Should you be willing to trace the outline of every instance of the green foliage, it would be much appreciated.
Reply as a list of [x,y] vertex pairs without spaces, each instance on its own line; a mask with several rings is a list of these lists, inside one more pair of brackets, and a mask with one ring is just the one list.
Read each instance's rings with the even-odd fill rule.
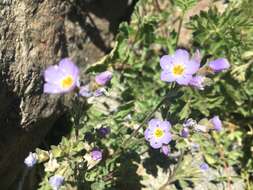
[[221,14],[216,7],[214,7],[205,12],[202,11],[199,15],[192,17],[190,27],[193,31],[193,42],[197,47],[201,47],[205,50],[207,55],[224,56],[228,56],[234,64],[237,59],[241,59],[242,54],[252,49],[252,30],[253,22],[252,24],[253,17],[252,13],[249,15],[244,13],[245,10],[238,5],[237,6],[232,4]]
[[[206,12],[201,12],[200,15],[193,16],[189,25],[193,32],[193,45],[204,50],[203,56],[207,58],[212,59],[223,56],[229,58],[232,65],[231,73],[221,77],[225,80],[220,80],[219,76],[215,78],[215,81],[219,81],[216,86],[211,96],[217,97],[221,96],[227,98],[220,99],[219,103],[225,107],[222,111],[226,110],[226,114],[232,116],[237,113],[242,117],[249,117],[252,113],[252,107],[245,102],[251,101],[251,95],[253,91],[251,83],[252,75],[252,68],[251,53],[253,46],[252,40],[253,32],[252,28],[253,20],[253,14],[247,11],[247,6],[252,3],[245,1],[241,4],[235,4],[231,3],[223,13],[220,13],[217,8],[214,7]],[[205,96],[209,96],[209,94],[205,94]]]
[[175,4],[177,6],[184,12],[190,9],[195,5],[196,5],[197,1],[198,0],[171,0],[173,4]]
[[[157,9],[153,0],[143,0],[138,3],[133,14],[131,23],[121,23],[115,46],[111,53],[86,70],[87,74],[94,74],[109,69],[114,71],[114,75],[106,97],[101,98],[89,99],[87,110],[78,121],[80,126],[78,138],[75,134],[75,130],[57,146],[52,146],[49,152],[38,150],[38,154],[45,164],[46,172],[44,180],[41,184],[41,189],[48,189],[48,177],[56,173],[61,173],[67,178],[64,187],[69,188],[73,186],[83,189],[122,189],[126,186],[130,189],[139,189],[143,184],[150,189],[158,189],[163,186],[172,189],[182,188],[184,189],[199,185],[203,179],[211,178],[202,183],[214,190],[229,184],[234,185],[239,181],[243,184],[249,189],[251,184],[249,180],[252,176],[253,166],[250,157],[253,145],[252,140],[253,88],[252,80],[253,18],[252,11],[249,10],[250,1],[231,2],[223,13],[219,12],[217,8],[212,7],[207,11],[191,18],[187,26],[193,31],[191,54],[196,49],[200,49],[202,56],[202,64],[219,57],[227,57],[233,67],[228,72],[216,74],[210,84],[203,91],[192,89],[188,87],[176,87],[172,84],[163,83],[160,79],[159,57],[175,50],[177,34],[171,26],[173,18],[173,8],[177,5],[184,13],[198,2],[194,0],[172,0],[172,8],[166,8],[163,13]],[[133,132],[142,123],[144,119],[166,94],[170,95],[162,106],[154,113],[155,117],[167,119],[173,124],[172,130],[174,135],[171,145],[171,156],[164,158],[158,151],[150,150],[143,138],[143,129],[129,141],[127,141]],[[224,122],[224,130],[219,135],[215,132],[207,133],[192,132],[187,140],[180,137],[183,122],[188,118],[205,121],[208,126],[208,118],[218,114]],[[90,154],[93,147],[100,147],[103,151],[103,159],[100,163],[92,161]],[[102,127],[109,127],[112,132],[105,138],[100,138],[96,130]],[[208,162],[212,172],[206,176],[199,168],[199,164],[203,161]],[[200,153],[192,151],[192,144],[199,144]],[[156,175],[159,183],[150,183],[150,179],[155,180]],[[51,159],[58,162],[49,164]],[[179,155],[183,152],[183,158]]]

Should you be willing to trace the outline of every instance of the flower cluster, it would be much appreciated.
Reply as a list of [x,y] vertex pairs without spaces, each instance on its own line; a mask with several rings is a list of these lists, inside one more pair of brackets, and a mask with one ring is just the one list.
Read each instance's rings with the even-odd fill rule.
[[[159,149],[160,147],[160,150],[163,154],[168,155],[170,151],[168,145],[172,139],[172,135],[170,131],[171,127],[171,125],[169,121],[164,121],[157,119],[152,119],[148,122],[148,126],[144,132],[145,139],[149,142],[151,147],[155,149]],[[206,125],[201,125],[199,124],[191,118],[187,120],[183,123],[183,127],[180,134],[183,138],[187,138],[190,134],[190,130],[193,129],[193,131],[202,132],[207,132],[210,130],[214,130],[218,132],[222,131],[222,123],[218,116],[214,116]]]
[[[192,122],[192,125],[187,125],[183,124],[184,127],[183,128],[181,134],[183,133],[183,130],[188,129],[189,132],[189,128],[193,128],[194,131],[199,132],[206,133],[210,130],[214,130],[218,132],[220,132],[222,129],[222,122],[219,117],[220,116],[214,116],[214,117],[210,119],[210,120],[205,123],[205,125],[197,123],[196,121]],[[186,122],[187,123],[189,120],[186,121]],[[191,119],[190,119],[190,120],[194,121]]]
[[112,73],[109,71],[105,71],[99,74],[95,77],[95,85],[92,86],[90,85],[81,86],[79,90],[79,95],[85,97],[93,97],[91,96],[97,97],[103,95],[106,91],[106,89],[104,87],[109,83],[112,78]]
[[161,80],[167,82],[176,82],[180,85],[189,85],[199,89],[202,90],[204,89],[206,76],[204,76],[208,73],[201,73],[203,74],[198,73],[198,71],[208,69],[206,70],[210,70],[214,73],[220,72],[229,68],[230,66],[228,60],[224,58],[220,58],[212,61],[208,63],[208,65],[201,68],[200,69],[201,58],[200,53],[197,49],[197,51],[193,57],[191,59],[189,53],[185,50],[181,49],[177,49],[174,54],[170,55],[165,55],[161,57],[160,61],[160,65],[162,69],[161,76]]
[[[161,56],[160,65],[162,69],[161,76],[161,80],[167,82],[175,82],[180,85],[191,86],[198,89],[203,90],[206,84],[207,75],[217,73],[229,68],[230,66],[229,62],[224,58],[214,60],[201,67],[201,56],[199,50],[192,56],[184,49],[177,49],[174,54]],[[46,69],[44,73],[44,93],[51,94],[63,94],[73,92],[79,97],[84,97],[88,98],[102,96],[106,91],[106,87],[110,82],[113,76],[112,72],[108,71],[105,71],[93,77],[93,82],[84,85],[80,82],[79,69],[69,58],[65,58],[60,61],[58,65],[51,66]],[[148,122],[148,126],[144,132],[145,139],[149,142],[150,146],[154,149],[160,150],[160,152],[167,156],[172,155],[170,146],[173,135],[171,122],[154,118]],[[218,116],[215,116],[210,119],[206,125],[201,124],[192,119],[186,120],[183,124],[183,126],[175,137],[180,139],[184,138],[184,142],[189,141],[189,137],[195,132],[208,132],[212,130],[219,132],[222,130],[222,123]],[[104,159],[106,151],[98,147],[102,147],[100,143],[95,143],[88,147],[90,147],[84,157],[86,161],[89,160],[95,165],[103,159]],[[54,190],[59,190],[68,176],[55,175],[49,178],[49,183]],[[36,155],[31,152],[24,162],[29,168],[34,166],[37,161]],[[97,131],[97,138],[106,138],[110,132],[110,128],[106,127],[100,127]],[[208,165],[204,162],[198,166],[201,170],[205,171],[208,169]],[[50,164],[58,167],[59,166],[56,159],[50,159],[47,164]],[[199,146],[192,142],[192,149],[199,150]],[[54,172],[56,167],[50,167],[54,168],[48,172]],[[92,168],[93,165],[88,163],[88,168]],[[212,72],[203,72],[205,69]],[[90,143],[94,143],[92,139]],[[126,119],[131,120],[131,117]]]
[[96,96],[94,97],[100,96],[104,94],[105,90],[104,86],[105,86],[109,83],[112,78],[112,74],[110,71],[106,71],[99,74],[95,77],[95,81],[97,85],[96,89],[91,91],[90,86],[91,85],[80,86],[79,75],[79,68],[73,63],[71,59],[67,58],[65,58],[60,61],[58,65],[50,66],[45,70],[44,75],[45,84],[44,85],[44,93],[53,94],[62,94],[77,90],[77,91],[80,96],[87,97]]

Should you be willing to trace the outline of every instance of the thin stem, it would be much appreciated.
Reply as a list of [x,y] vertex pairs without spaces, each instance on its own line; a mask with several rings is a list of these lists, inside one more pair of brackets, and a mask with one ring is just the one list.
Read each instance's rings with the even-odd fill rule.
[[178,32],[176,40],[176,45],[175,45],[177,48],[178,44],[181,31],[184,18],[185,13],[183,10],[183,13],[180,19],[178,28]]
[[79,130],[76,126],[75,128],[75,134],[76,142],[79,138]]
[[[135,131],[131,134],[129,138],[127,138],[124,142],[123,140],[122,146],[123,148],[127,148],[125,146],[126,144],[131,138],[136,136],[138,132],[146,123],[160,107],[163,105],[167,98],[170,98],[175,96],[172,91],[175,87],[174,83],[173,85],[172,83],[170,90],[171,94],[166,94],[166,96],[162,98],[162,99],[152,111],[146,116],[137,129],[135,129]],[[115,159],[118,155],[119,156],[122,151],[122,149],[117,149],[119,150],[115,152],[114,157]],[[109,175],[113,175],[117,170],[117,169],[113,171],[108,174],[107,176]]]
[[122,144],[123,148],[125,145],[131,138],[136,136],[139,130],[145,125],[148,120],[150,120],[153,115],[163,104],[167,98],[167,96],[165,96],[157,105],[144,119],[137,129],[136,128],[132,134],[131,134],[129,138],[126,139]]
[[183,150],[180,156],[176,167],[175,170],[174,170],[172,175],[168,178],[168,180],[167,184],[169,184],[174,181],[174,179],[180,166],[180,165],[182,162],[184,154],[184,152]]
[[183,159],[184,153],[184,152],[183,150],[180,156],[177,164],[174,170],[173,171],[173,172],[169,177],[165,184],[160,187],[159,190],[162,190],[166,188],[166,186],[173,182],[178,170]]
[[[125,150],[127,142],[137,135],[139,130],[145,125],[148,120],[150,120],[153,115],[163,104],[168,97],[168,95],[166,95],[166,96],[162,98],[162,99],[157,105],[144,119],[138,127],[138,128],[134,130],[130,136],[124,141],[123,140],[122,146]],[[122,149],[118,149],[118,151],[116,151],[114,155],[115,155],[115,157],[119,155],[122,151]]]
[[246,179],[247,189],[250,190],[251,186],[249,178],[249,175],[247,173],[246,176],[247,174]]
[[[157,105],[144,119],[141,123],[137,129],[135,129],[133,133],[124,141],[123,140],[122,146],[123,148],[127,148],[125,146],[126,144],[129,140],[137,135],[139,130],[145,125],[148,120],[150,120],[153,115],[164,103],[167,99],[167,98],[171,98],[171,97],[175,96],[175,95],[172,90],[175,89],[176,89],[176,87],[174,83],[172,83],[172,85],[170,89],[171,94],[166,94]],[[122,151],[120,149],[119,151],[114,154],[117,155]]]
[[162,10],[158,1],[159,0],[154,0],[156,9],[159,11],[163,11]]

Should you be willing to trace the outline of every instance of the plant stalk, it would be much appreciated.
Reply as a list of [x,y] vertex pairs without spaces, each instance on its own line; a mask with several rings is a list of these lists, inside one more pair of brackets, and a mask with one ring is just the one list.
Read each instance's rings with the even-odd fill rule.
[[178,31],[176,41],[175,47],[177,48],[180,36],[180,35],[182,28],[184,18],[185,12],[184,10],[183,13],[181,17],[180,18],[178,29]]

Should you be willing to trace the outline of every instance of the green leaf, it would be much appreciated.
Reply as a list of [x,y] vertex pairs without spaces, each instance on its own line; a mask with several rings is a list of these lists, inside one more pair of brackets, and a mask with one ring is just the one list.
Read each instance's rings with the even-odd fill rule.
[[207,154],[204,154],[204,157],[208,164],[213,165],[216,163],[216,160],[211,156]]
[[105,188],[105,183],[102,181],[98,181],[100,182],[96,182],[92,184],[91,185],[91,189],[94,190],[104,190]]
[[185,12],[186,11],[193,7],[197,2],[197,0],[172,0],[172,4],[173,3]]

